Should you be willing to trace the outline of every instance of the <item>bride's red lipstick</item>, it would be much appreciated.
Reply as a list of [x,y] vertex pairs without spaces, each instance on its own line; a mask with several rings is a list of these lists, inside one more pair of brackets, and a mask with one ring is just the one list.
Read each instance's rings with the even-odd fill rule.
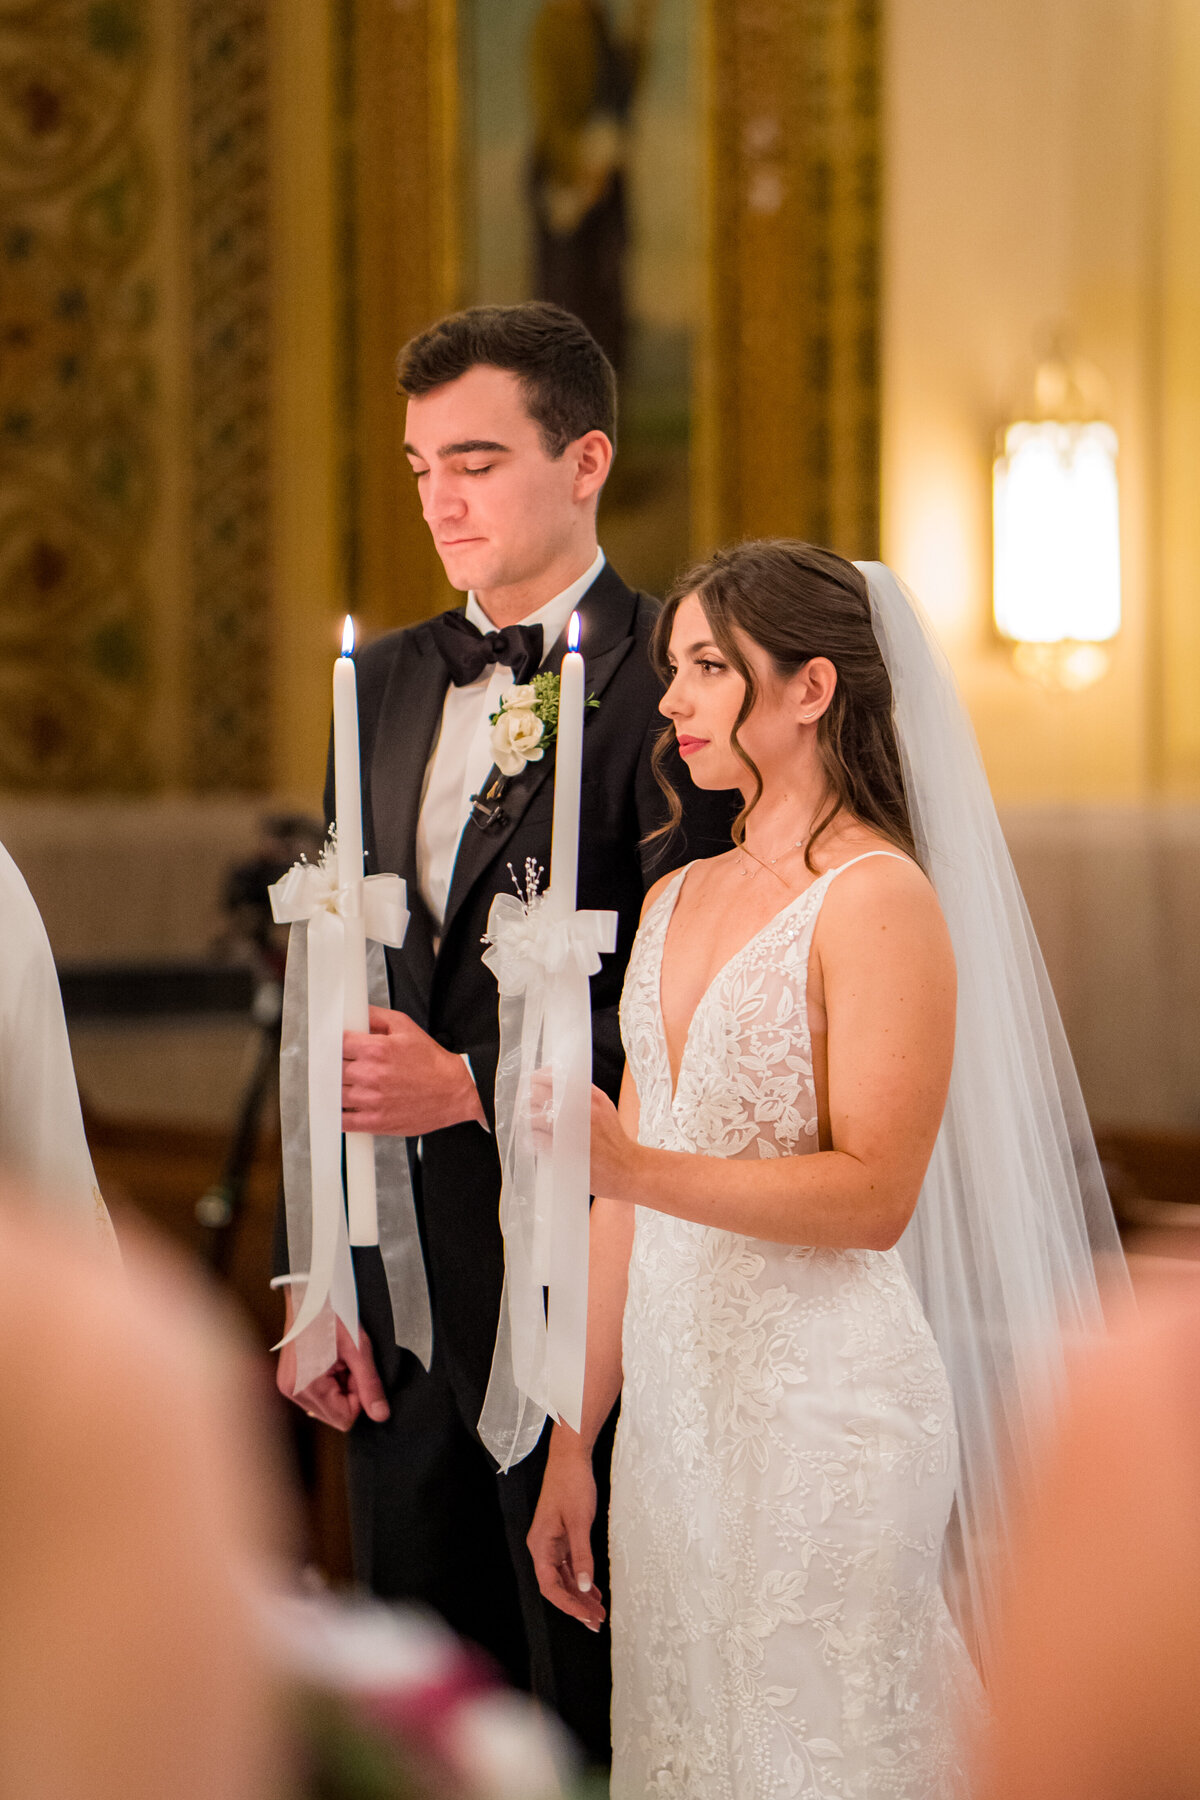
[[678,749],[681,756],[686,757],[703,747],[707,744],[708,740],[686,735],[681,733],[677,738]]

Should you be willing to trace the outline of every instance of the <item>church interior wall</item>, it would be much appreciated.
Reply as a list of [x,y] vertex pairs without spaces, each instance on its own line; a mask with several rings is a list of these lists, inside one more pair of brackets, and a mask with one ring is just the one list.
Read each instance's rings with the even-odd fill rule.
[[[888,13],[883,438],[883,551],[925,599],[951,651],[998,798],[1017,803],[1147,801],[1156,787],[1159,681],[1152,648],[1161,605],[1156,551],[1161,357],[1162,91],[1171,24],[1163,7],[1143,0],[1015,0],[1002,8],[958,6],[947,0],[894,0]],[[1107,379],[1120,447],[1124,622],[1107,676],[1079,694],[1050,693],[1020,677],[991,631],[991,461],[997,428],[1017,414],[1036,361],[1060,329]]]
[[[1200,957],[1191,896],[1197,889],[1200,535],[1194,498],[1200,432],[1200,290],[1196,196],[1200,189],[1200,41],[1194,7],[1168,0],[1073,0],[977,9],[931,0],[894,0],[887,12],[884,119],[885,169],[882,442],[882,554],[907,577],[933,614],[965,693],[1094,1116],[1099,1121],[1194,1129],[1200,1119]],[[1058,332],[1103,373],[1120,446],[1123,623],[1106,676],[1081,692],[1049,691],[1020,676],[991,626],[991,463],[998,427],[1018,416],[1036,362]]]

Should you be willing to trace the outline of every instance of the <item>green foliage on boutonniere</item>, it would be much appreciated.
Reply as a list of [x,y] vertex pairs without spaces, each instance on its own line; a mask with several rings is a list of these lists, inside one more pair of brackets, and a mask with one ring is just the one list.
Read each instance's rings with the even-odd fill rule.
[[[559,710],[560,676],[552,670],[535,673],[530,683],[514,685],[502,698],[500,708],[490,716],[492,749],[496,765],[504,776],[518,775],[528,762],[541,760],[547,747],[556,737]],[[599,707],[599,700],[590,695],[586,703],[589,709]]]

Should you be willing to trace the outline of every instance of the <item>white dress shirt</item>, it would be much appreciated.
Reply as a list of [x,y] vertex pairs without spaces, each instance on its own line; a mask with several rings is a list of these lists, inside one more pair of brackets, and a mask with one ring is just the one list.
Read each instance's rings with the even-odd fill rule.
[[[472,796],[479,791],[495,760],[492,752],[490,715],[499,709],[501,697],[514,683],[513,671],[506,665],[494,664],[472,683],[447,688],[439,731],[425,773],[416,837],[418,887],[433,922],[435,934],[440,937],[461,835],[469,817]],[[544,652],[548,652],[567,625],[572,611],[605,566],[604,552],[598,549],[593,563],[583,575],[520,624],[542,626]],[[466,604],[466,619],[484,633],[496,629],[471,591]]]

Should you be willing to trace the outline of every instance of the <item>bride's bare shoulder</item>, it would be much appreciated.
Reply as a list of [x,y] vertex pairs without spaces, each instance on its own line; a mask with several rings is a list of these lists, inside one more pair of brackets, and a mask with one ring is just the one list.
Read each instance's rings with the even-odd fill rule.
[[858,956],[872,933],[886,934],[897,954],[907,954],[922,943],[935,955],[949,948],[941,907],[932,883],[916,861],[889,843],[872,835],[830,864],[840,871],[831,884],[817,932],[826,956],[840,944]]
[[[689,873],[689,898],[694,887],[702,890],[716,872],[731,860],[731,853],[725,853],[714,857],[700,860],[686,866]],[[681,871],[677,868],[669,871],[655,882],[647,892],[642,907],[641,918],[645,918],[668,888],[679,878]]]
[[890,842],[872,835],[830,859],[826,873],[832,870],[837,874],[832,889],[844,896],[856,894],[862,896],[924,892],[933,897],[934,889],[916,860]]
[[653,908],[679,874],[679,869],[672,869],[655,881],[645,894],[640,916],[643,920]]

